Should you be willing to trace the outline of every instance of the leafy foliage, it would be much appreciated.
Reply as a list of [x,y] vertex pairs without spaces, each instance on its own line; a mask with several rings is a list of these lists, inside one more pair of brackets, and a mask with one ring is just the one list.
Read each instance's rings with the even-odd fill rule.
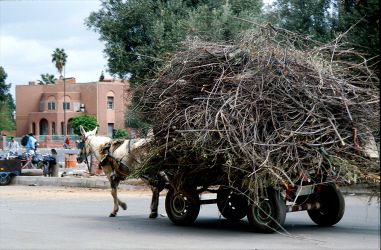
[[132,87],[141,84],[147,79],[152,78],[158,69],[173,51],[177,49],[180,43],[188,36],[197,36],[205,40],[227,40],[234,39],[247,24],[233,18],[233,16],[244,16],[253,18],[260,13],[261,0],[240,0],[231,2],[224,0],[195,1],[185,0],[160,1],[154,0],[135,0],[123,1],[117,0],[115,1],[103,1],[100,10],[91,13],[86,22],[88,26],[100,34],[100,40],[105,41],[105,52],[108,58],[108,64],[109,72],[123,78],[131,76]]
[[325,41],[330,39],[330,28],[327,22],[328,21],[327,12],[330,5],[331,0],[302,1],[298,0],[278,0],[276,4],[277,12],[279,18],[277,23],[283,28],[300,33],[313,36],[313,38],[321,41]]
[[122,129],[117,129],[117,130],[115,134],[115,138],[120,139],[125,138],[123,139],[128,138],[129,135],[128,134],[126,130]]
[[338,15],[334,28],[336,33],[341,33],[346,31],[352,27],[352,28],[344,38],[344,41],[348,43],[348,46],[352,47],[367,54],[368,58],[376,56],[379,56],[379,42],[380,30],[379,21],[380,5],[378,0],[373,0],[353,1],[348,0],[344,1],[340,1],[337,7]]
[[5,131],[15,130],[15,122],[14,118],[13,113],[15,110],[15,106],[13,98],[9,91],[11,84],[6,84],[6,81],[7,75],[3,67],[1,65],[0,67],[0,130],[7,130]]
[[9,91],[10,85],[11,84],[6,84],[5,80],[7,77],[7,75],[3,67],[1,65],[0,68],[0,101],[2,102],[6,100],[7,98],[7,92]]
[[[366,58],[378,57],[379,53],[379,1],[375,0],[365,0],[361,1],[347,0],[343,1],[335,0],[322,0],[310,1],[288,0],[277,0],[275,4],[275,10],[268,14],[269,19],[273,21],[277,26],[313,37],[313,39],[323,42],[328,42],[334,40],[340,35],[346,33],[341,42],[344,42],[349,49],[355,48],[356,50],[364,53]],[[357,60],[353,57],[352,60]]]
[[250,28],[252,24],[233,18],[238,17],[253,19],[260,17],[262,0],[238,0],[234,1],[220,0],[132,0],[126,1],[117,0],[113,1],[103,1],[100,10],[91,13],[86,22],[87,26],[100,34],[100,40],[105,42],[105,51],[108,61],[108,71],[113,75],[123,78],[129,77],[131,86],[134,90],[133,103],[131,108],[135,111],[127,114],[126,127],[148,129],[147,120],[139,113],[138,104],[140,94],[137,90],[140,86],[145,84],[146,80],[152,79],[162,66],[179,47],[186,38],[196,36],[204,40],[232,40],[238,37],[241,31]]
[[99,127],[99,125],[97,121],[95,116],[84,114],[86,115],[81,115],[77,116],[72,119],[72,124],[73,132],[78,135],[81,135],[80,128],[81,125],[87,131],[93,130],[94,128]]

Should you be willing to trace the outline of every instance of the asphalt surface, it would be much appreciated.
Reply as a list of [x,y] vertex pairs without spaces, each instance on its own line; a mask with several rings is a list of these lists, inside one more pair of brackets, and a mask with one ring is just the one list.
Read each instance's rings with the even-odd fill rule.
[[342,220],[336,225],[332,227],[318,227],[309,218],[306,212],[288,213],[285,224],[285,230],[275,234],[260,234],[251,232],[246,218],[238,222],[230,222],[220,217],[219,213],[215,204],[202,206],[200,213],[194,225],[187,227],[174,226],[166,216],[164,205],[164,196],[161,196],[159,210],[160,216],[156,219],[148,219],[150,196],[149,192],[141,191],[120,191],[120,198],[128,204],[128,211],[119,211],[118,216],[114,218],[108,217],[112,204],[109,190],[100,189],[26,186],[11,185],[0,188],[0,249],[103,249],[225,249],[376,249],[380,249],[380,207],[377,201],[368,202],[368,196],[346,196],[346,211]]

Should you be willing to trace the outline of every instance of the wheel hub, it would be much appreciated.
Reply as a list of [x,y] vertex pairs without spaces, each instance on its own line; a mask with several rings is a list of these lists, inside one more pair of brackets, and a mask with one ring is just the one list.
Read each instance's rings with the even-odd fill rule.
[[180,214],[184,213],[186,210],[186,200],[184,196],[180,194],[177,194],[173,199],[173,209],[175,213]]

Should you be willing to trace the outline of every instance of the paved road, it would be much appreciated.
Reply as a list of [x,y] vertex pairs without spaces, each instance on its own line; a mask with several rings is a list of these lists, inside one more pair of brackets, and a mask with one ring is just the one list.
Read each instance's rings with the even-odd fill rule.
[[[215,204],[202,206],[199,216],[194,225],[190,227],[178,227],[173,225],[166,216],[160,216],[157,220],[148,219],[150,194],[144,191],[127,192],[122,191],[120,196],[122,200],[128,201],[128,210],[119,212],[118,217],[112,218],[106,217],[111,209],[111,198],[108,190],[53,187],[5,186],[0,188],[0,249],[158,249],[314,249],[380,249],[380,207],[378,202],[367,203],[367,197],[346,196],[346,212],[341,222],[334,227],[321,228],[314,225],[305,212],[289,213],[287,217],[285,227],[288,232],[281,234],[260,234],[249,232],[247,223],[245,219],[238,223],[232,223],[220,218]],[[163,203],[165,197],[161,197],[159,211],[165,214]]]

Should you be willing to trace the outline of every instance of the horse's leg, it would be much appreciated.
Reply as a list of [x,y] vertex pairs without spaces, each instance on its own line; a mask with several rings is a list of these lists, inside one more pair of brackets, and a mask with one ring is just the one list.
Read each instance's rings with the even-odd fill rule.
[[114,203],[113,209],[109,216],[110,217],[114,217],[116,216],[119,209],[119,204],[117,196],[117,188],[119,184],[119,179],[117,178],[113,178],[112,176],[108,176],[109,182],[110,180],[111,190],[111,194],[113,198],[113,205]]
[[153,186],[154,185],[150,185],[153,195],[152,193],[151,207],[150,205],[151,211],[149,218],[157,218],[158,214],[159,196],[160,192],[164,189],[165,185],[165,183],[160,181],[158,181],[157,185]]
[[150,187],[152,191],[152,198],[150,207],[151,211],[149,218],[157,218],[158,214],[159,196],[159,194],[160,192],[158,187],[150,186]]
[[154,179],[147,175],[143,175],[145,176],[141,176],[141,178],[145,184],[146,184],[151,188],[152,194],[151,204],[150,206],[151,212],[149,216],[149,218],[157,218],[158,214],[159,196],[160,192],[164,189],[165,185],[166,184],[158,179]]
[[118,199],[118,203],[120,207],[124,210],[128,209],[127,208],[127,207],[126,203],[122,202],[118,197],[117,201]]
[[113,198],[113,201],[114,205],[113,210],[110,214],[109,216],[111,217],[115,217],[116,216],[119,209],[119,204],[125,211],[127,207],[127,206],[125,203],[118,199],[117,194],[117,189],[120,182],[120,178],[114,174],[111,167],[109,166],[102,166],[102,168],[108,179],[110,183],[111,189],[111,194]]

